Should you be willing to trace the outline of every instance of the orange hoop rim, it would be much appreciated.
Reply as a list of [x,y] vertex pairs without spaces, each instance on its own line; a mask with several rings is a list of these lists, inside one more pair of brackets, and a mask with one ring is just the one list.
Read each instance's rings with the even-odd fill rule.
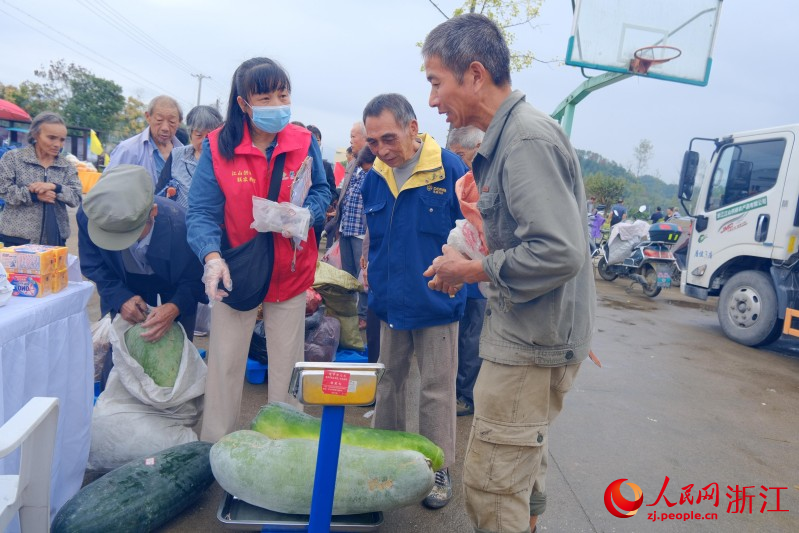
[[[682,52],[679,48],[667,45],[653,45],[640,48],[634,52],[634,56],[637,60],[648,63],[650,65],[668,62],[681,56]],[[641,57],[643,56],[639,55],[648,50],[655,50],[655,49],[676,51],[676,55],[671,57],[658,59]]]

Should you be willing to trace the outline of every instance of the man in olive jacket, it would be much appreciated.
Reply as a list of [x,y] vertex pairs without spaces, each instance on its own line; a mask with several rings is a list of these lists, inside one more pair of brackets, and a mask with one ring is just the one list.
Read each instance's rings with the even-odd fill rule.
[[480,195],[477,206],[482,215],[488,254],[483,260],[469,260],[448,246],[426,272],[432,288],[452,293],[466,283],[489,281],[488,300],[480,346],[481,368],[474,390],[474,420],[465,459],[463,479],[466,508],[475,531],[530,531],[546,506],[545,482],[549,425],[560,411],[582,361],[589,355],[595,307],[595,291],[589,253],[584,187],[576,153],[557,123],[527,103],[523,93],[511,89],[508,49],[499,27],[482,15],[470,14],[450,19],[430,32],[423,47],[426,75],[431,84],[430,105],[437,108],[456,129],[470,124],[486,132],[472,167]]

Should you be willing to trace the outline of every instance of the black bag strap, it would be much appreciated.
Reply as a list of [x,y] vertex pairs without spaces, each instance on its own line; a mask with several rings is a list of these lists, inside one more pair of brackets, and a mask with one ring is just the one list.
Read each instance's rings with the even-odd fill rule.
[[286,155],[284,151],[276,157],[274,166],[271,174],[268,194],[267,199],[276,202],[278,198],[280,187],[283,177],[283,172]]

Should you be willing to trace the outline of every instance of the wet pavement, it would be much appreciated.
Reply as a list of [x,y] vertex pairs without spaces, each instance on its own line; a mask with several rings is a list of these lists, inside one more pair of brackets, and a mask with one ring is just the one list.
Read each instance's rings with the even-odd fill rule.
[[[738,345],[724,337],[718,324],[713,301],[701,302],[683,296],[673,287],[651,300],[623,279],[610,283],[597,278],[598,302],[594,350],[603,364],[601,369],[586,361],[550,434],[547,511],[539,521],[538,532],[677,532],[710,531],[741,532],[799,532],[799,340],[784,338],[767,349],[755,349]],[[385,513],[380,532],[470,532],[460,488],[463,457],[472,417],[459,417],[457,431],[457,461],[451,472],[456,495],[446,508],[433,512],[419,505]],[[225,531],[215,515],[224,494],[215,483],[194,507],[171,522],[162,532]],[[611,482],[623,478],[641,487],[644,503],[635,516],[617,519],[606,509],[603,495]],[[239,427],[245,428],[266,399],[267,385],[245,384]],[[369,425],[368,408],[347,408],[347,423]],[[719,500],[697,500],[701,489],[718,483]],[[676,520],[676,515],[694,517],[716,512],[717,518]],[[748,507],[736,506],[736,492],[745,488],[747,496],[739,499]],[[418,399],[411,394],[409,412],[415,411]],[[624,485],[621,494],[630,500],[633,491]],[[668,477],[662,499],[657,499]],[[201,348],[207,337],[196,340]],[[319,416],[320,409],[307,410]]]

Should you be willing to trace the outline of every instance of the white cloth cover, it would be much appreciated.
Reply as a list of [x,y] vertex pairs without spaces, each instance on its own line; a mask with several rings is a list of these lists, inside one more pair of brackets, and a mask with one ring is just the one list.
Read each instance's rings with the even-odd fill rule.
[[[82,484],[89,452],[93,393],[92,339],[86,306],[95,288],[91,282],[70,282],[63,291],[41,298],[12,297],[6,305],[0,308],[0,416],[0,423],[6,422],[34,396],[59,397],[60,406],[51,479],[51,520],[64,503],[78,491]],[[0,475],[17,473],[19,466],[19,450],[0,460]],[[6,532],[19,531],[16,517]]]
[[637,220],[631,223],[623,222],[617,224],[612,227],[609,239],[609,251],[608,264],[615,264],[623,262],[630,254],[635,245],[647,238],[650,225],[646,222],[641,220]]

